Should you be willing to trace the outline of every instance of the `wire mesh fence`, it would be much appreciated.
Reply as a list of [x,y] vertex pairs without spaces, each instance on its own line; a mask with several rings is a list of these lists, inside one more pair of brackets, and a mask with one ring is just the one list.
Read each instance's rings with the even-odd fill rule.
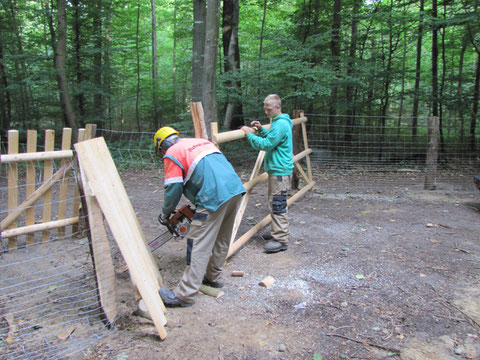
[[[426,163],[428,144],[428,117],[417,117],[415,131],[412,128],[412,118],[361,116],[334,116],[306,113],[309,145],[312,150],[311,157],[314,179],[317,183],[317,188],[323,192],[368,191],[402,187],[412,187],[423,188],[425,179]],[[457,121],[453,119],[441,127],[438,148],[438,163],[437,180],[440,188],[466,190],[474,189],[473,176],[480,173],[480,153],[475,150],[479,145],[480,133],[472,138],[458,130]],[[153,146],[153,132],[121,132],[99,129],[96,135],[104,136],[114,159],[119,167],[145,166],[162,166],[161,159],[156,157]],[[243,167],[251,169],[256,159],[256,153],[244,139],[236,142],[221,144],[221,149],[239,172]],[[182,136],[193,136],[193,132],[182,131]]]

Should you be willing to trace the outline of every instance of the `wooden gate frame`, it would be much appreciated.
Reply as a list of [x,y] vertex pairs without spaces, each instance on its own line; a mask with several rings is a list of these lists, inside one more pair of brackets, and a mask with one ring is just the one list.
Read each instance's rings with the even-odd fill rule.
[[[264,172],[258,175],[265,155],[265,151],[260,151],[258,155],[252,172],[249,181],[243,184],[247,192],[243,198],[236,216],[228,253],[227,258],[231,256],[243,246],[254,235],[271,222],[271,214],[264,218],[239,238],[235,240],[241,222],[253,189],[258,184],[268,179],[268,174]],[[309,190],[313,188],[315,184],[312,177],[312,171],[310,159],[309,155],[313,152],[309,147],[306,126],[307,119],[304,115],[304,111],[296,111],[298,118],[293,119],[293,126],[301,125],[303,140],[304,150],[297,154],[293,154],[293,161],[296,168],[307,184],[286,201],[289,206],[297,200]],[[218,133],[218,125],[215,121],[211,126],[212,141],[215,145],[240,139],[246,137],[245,133],[241,130],[236,130]],[[299,162],[306,157],[307,173],[302,167]],[[270,128],[270,124],[262,126],[268,130]]]

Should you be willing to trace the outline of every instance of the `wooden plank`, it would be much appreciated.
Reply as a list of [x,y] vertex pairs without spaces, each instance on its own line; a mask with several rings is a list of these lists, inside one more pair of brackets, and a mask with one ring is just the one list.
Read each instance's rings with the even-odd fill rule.
[[107,147],[104,139],[101,137],[74,144],[77,153],[79,164],[95,196],[126,262],[135,285],[138,289],[146,305],[161,339],[165,338],[167,334],[164,327],[166,320],[163,312],[164,306],[158,292],[159,286],[157,279],[158,268],[151,261],[151,255],[146,245],[143,233],[138,225],[138,220]]
[[[15,210],[17,206],[18,202],[18,170],[16,164],[9,164],[7,172],[8,180],[8,209],[9,213]],[[19,134],[17,130],[8,130],[8,154],[18,154],[18,146]],[[12,238],[8,240],[8,250],[15,250],[17,247],[17,243],[16,238]],[[17,222],[10,224],[9,228],[17,228]]]
[[[52,195],[51,189],[48,189],[45,193],[43,197],[43,205],[42,222],[47,223],[51,221]],[[53,130],[45,130],[45,151],[54,151],[54,146],[55,134]],[[46,182],[52,177],[53,173],[53,160],[46,160],[44,163],[44,182]],[[44,243],[49,241],[50,237],[50,232],[46,230],[47,231],[42,232],[42,242]]]
[[[78,183],[74,188],[74,192],[72,210],[72,216],[74,217],[78,217],[80,212],[80,206],[81,202]],[[86,132],[86,130],[82,128],[81,127],[78,131],[78,137],[77,135],[78,142],[81,142],[85,140]],[[72,234],[77,234],[79,230],[79,228],[78,224],[75,224],[72,228]],[[77,179],[78,182],[81,179]]]
[[[254,226],[250,229],[232,244],[231,245],[227,257],[228,258],[241,248],[250,238],[263,228],[270,223],[271,219],[271,215],[267,215],[267,216]],[[300,190],[290,198],[287,200],[288,207],[301,197],[304,193],[310,189],[315,185],[315,181],[312,181]]]
[[30,153],[10,154],[5,155],[1,155],[0,159],[0,163],[6,163],[4,164],[12,163],[30,161],[36,161],[55,160],[73,158],[73,150],[58,150],[56,151],[47,151]]
[[[35,163],[32,161],[27,162],[26,175],[26,199],[31,197],[35,191],[36,183],[36,172]],[[27,130],[27,153],[35,153],[37,149],[37,130]],[[30,207],[25,210],[26,219],[25,226],[35,225],[35,208]],[[26,240],[27,246],[33,245],[35,241],[33,234],[28,234]],[[2,224],[1,229],[5,228]]]
[[8,238],[25,234],[42,231],[46,231],[59,228],[59,227],[71,225],[78,223],[79,219],[78,218],[71,218],[60,220],[51,221],[47,223],[43,223],[27,226],[4,230],[1,233],[2,238]]
[[191,102],[190,104],[190,108],[194,127],[195,137],[196,138],[201,138],[208,139],[204,118],[204,114],[203,107],[201,102]]
[[[66,218],[67,203],[68,179],[66,171],[64,176],[60,181],[59,187],[58,202],[58,219],[61,220]],[[71,147],[72,128],[64,128],[62,135],[62,150],[69,150]],[[59,239],[63,238],[65,235],[65,228],[58,228],[58,233],[57,235]],[[62,159],[60,163],[62,169],[68,162],[68,160]]]
[[49,179],[45,182],[32,194],[27,198],[14,210],[5,218],[0,222],[0,229],[5,229],[17,220],[18,217],[31,206],[55,184],[58,180],[64,176],[64,173],[68,171],[74,165],[70,164],[66,164],[65,166],[61,168]]
[[[98,296],[107,321],[109,326],[113,326],[119,311],[115,278],[115,272],[111,252],[110,245],[104,222],[104,218],[101,209],[88,184],[83,173],[81,177],[83,192],[88,215],[89,233],[92,255],[96,276]],[[84,170],[80,169],[81,173]]]

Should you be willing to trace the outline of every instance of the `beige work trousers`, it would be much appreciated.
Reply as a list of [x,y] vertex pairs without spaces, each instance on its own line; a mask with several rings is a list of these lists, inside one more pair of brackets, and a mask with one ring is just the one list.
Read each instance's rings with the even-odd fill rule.
[[268,182],[268,197],[272,220],[271,225],[271,233],[273,240],[287,245],[289,238],[289,231],[288,208],[287,202],[288,192],[291,186],[291,181],[292,175],[282,176],[269,175]]
[[210,281],[216,281],[219,277],[228,252],[232,232],[236,214],[241,200],[242,195],[240,194],[225,202],[217,211],[212,212],[202,208],[197,209],[188,234],[186,238],[193,242],[190,260],[190,265],[186,267],[180,282],[174,290],[175,296],[186,302],[193,303],[192,297],[198,292],[205,275]]

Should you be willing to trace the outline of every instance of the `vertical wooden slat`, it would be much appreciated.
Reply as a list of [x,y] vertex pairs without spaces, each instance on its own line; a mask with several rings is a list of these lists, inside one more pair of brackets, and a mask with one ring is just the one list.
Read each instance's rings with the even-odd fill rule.
[[[67,201],[68,181],[68,173],[66,172],[63,177],[60,181],[59,189],[58,202],[58,220],[62,220],[66,218]],[[62,135],[62,150],[69,150],[71,147],[72,128],[64,128]],[[58,229],[58,238],[60,239],[65,236],[65,227],[63,227]],[[63,159],[61,161],[61,167],[65,166],[71,160]]]
[[[35,162],[31,161],[27,162],[26,175],[26,198],[28,198],[35,192],[36,184],[36,173]],[[36,152],[37,148],[37,130],[27,130],[27,152],[31,153]],[[27,208],[25,212],[26,214],[26,226],[35,224],[35,206],[30,206],[32,207]],[[26,243],[27,241],[27,247],[33,245],[35,241],[34,238],[34,233],[30,234],[27,234]]]
[[[43,207],[42,222],[45,223],[49,222],[51,219],[52,192],[50,188],[45,194],[43,198]],[[54,151],[54,141],[55,135],[54,130],[45,130],[45,151]],[[43,178],[45,182],[52,177],[53,173],[53,160],[45,160],[44,163],[44,174]],[[42,231],[42,242],[47,242],[50,237],[50,231]]]
[[[77,183],[74,188],[74,195],[73,202],[72,217],[78,217],[79,215],[81,199],[80,198],[79,187],[78,189]],[[78,130],[78,142],[81,142],[85,140],[86,134],[86,130],[82,128]],[[72,227],[72,235],[75,235],[79,230],[79,225],[75,223]]]
[[[8,165],[8,211],[10,212],[15,210],[18,204],[18,171],[16,163],[12,163]],[[8,154],[18,154],[18,146],[19,134],[17,130],[8,130]],[[15,237],[12,237],[7,240],[8,242],[8,250],[15,250],[17,247],[17,241]],[[16,221],[8,227],[9,229],[17,227],[17,221]]]

